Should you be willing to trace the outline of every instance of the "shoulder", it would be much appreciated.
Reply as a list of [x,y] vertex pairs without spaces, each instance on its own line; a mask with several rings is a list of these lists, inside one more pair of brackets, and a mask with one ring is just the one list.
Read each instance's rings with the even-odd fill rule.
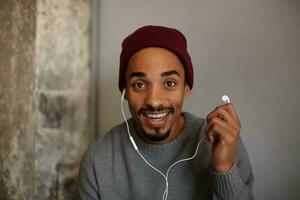
[[109,153],[113,151],[112,150],[116,144],[121,143],[122,139],[126,133],[126,127],[125,123],[122,123],[117,125],[108,131],[106,133],[99,136],[90,144],[85,153],[84,157],[89,157],[87,158],[93,162],[94,162],[96,158],[102,157],[105,156],[109,156]]
[[185,123],[187,127],[190,127],[194,129],[200,129],[205,125],[205,121],[206,121],[204,118],[195,116],[194,114],[188,112],[184,112],[182,113],[185,119]]
[[182,113],[186,119],[194,121],[197,120],[195,121],[202,120],[200,121],[206,120],[204,118],[196,116],[195,114],[188,112],[185,111],[183,112]]

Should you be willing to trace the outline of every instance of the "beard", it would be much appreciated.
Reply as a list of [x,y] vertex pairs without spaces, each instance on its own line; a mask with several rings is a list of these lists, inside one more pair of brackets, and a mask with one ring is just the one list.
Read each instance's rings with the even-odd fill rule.
[[[141,125],[139,128],[142,133],[143,136],[148,140],[154,142],[160,142],[164,140],[169,137],[171,132],[171,128],[168,130],[164,132],[162,132],[163,127],[157,127],[153,129],[156,132],[154,133],[148,133]],[[139,116],[146,113],[168,111],[170,115],[171,114],[174,114],[175,110],[174,106],[163,106],[161,105],[156,108],[149,106],[143,107],[139,110],[138,115]]]
[[156,134],[152,135],[154,134],[150,134],[146,133],[143,129],[144,135],[148,140],[149,140],[153,142],[159,142],[164,140],[169,137],[169,136],[171,132],[171,130],[169,130],[164,133],[160,133],[160,128],[155,128],[155,130]]
[[137,122],[135,120],[134,123],[134,128],[139,135],[141,135],[148,140],[152,142],[159,142],[164,140],[170,136],[171,130],[172,129],[170,129],[163,133],[161,131],[162,128],[160,127],[153,129],[155,130],[155,134],[146,132],[143,128],[144,127],[139,126]]

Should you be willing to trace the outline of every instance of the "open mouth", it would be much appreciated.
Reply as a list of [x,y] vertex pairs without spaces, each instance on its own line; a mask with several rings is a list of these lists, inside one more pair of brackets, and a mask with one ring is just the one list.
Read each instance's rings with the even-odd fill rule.
[[143,112],[142,114],[148,125],[150,125],[152,127],[156,127],[163,126],[167,121],[168,117],[171,112],[169,111],[163,111],[159,112]]
[[160,113],[146,113],[143,115],[147,115],[145,116],[153,120],[160,120],[166,117],[169,113],[170,112],[162,112]]

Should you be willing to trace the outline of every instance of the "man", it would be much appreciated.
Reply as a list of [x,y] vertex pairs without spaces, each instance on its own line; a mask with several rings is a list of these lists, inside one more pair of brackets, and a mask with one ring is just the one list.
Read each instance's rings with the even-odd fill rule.
[[[128,120],[128,132],[125,122],[112,129],[103,137],[92,145],[85,154],[81,163],[79,188],[81,199],[86,200],[94,199],[113,200],[168,199],[172,200],[211,199],[217,200],[226,199],[239,200],[254,199],[252,194],[253,176],[247,153],[240,137],[240,122],[234,106],[230,103],[219,106],[204,119],[198,118],[188,112],[182,112],[184,98],[188,96],[193,86],[193,66],[188,52],[185,36],[177,30],[160,26],[144,26],[135,31],[123,41],[120,59],[119,82],[119,90],[123,92],[128,103],[132,118]],[[129,139],[128,134],[132,136],[133,142]],[[189,157],[189,160],[181,160]]]

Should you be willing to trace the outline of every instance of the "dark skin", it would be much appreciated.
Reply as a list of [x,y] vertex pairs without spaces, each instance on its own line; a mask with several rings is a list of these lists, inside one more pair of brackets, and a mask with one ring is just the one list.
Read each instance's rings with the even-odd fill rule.
[[[127,99],[131,114],[135,120],[137,133],[148,143],[161,144],[169,142],[175,138],[180,132],[184,124],[184,118],[181,113],[182,111],[183,99],[190,94],[190,88],[185,83],[185,78],[184,69],[179,59],[171,52],[161,48],[147,48],[139,51],[132,56],[129,60],[125,75],[126,79],[126,88],[125,99]],[[149,114],[167,114],[167,116],[161,120],[155,120],[146,116]]]
[[234,163],[236,149],[241,127],[240,121],[233,105],[233,104],[229,103],[224,105],[219,106],[212,111],[212,112],[208,114],[207,119],[207,124],[204,130],[208,140],[212,142],[213,146],[212,151],[212,165],[214,170],[218,172],[225,172],[231,169]]
[[[184,67],[176,55],[169,51],[161,48],[152,47],[141,50],[134,54],[129,60],[125,75],[126,81],[126,90],[125,99],[127,99],[130,111],[136,123],[136,130],[140,137],[147,142],[155,144],[162,144],[167,143],[174,139],[180,132],[184,125],[184,118],[181,113],[184,99],[189,95],[190,89],[185,80],[185,76]],[[239,119],[233,104],[226,104],[218,107],[207,115],[207,124],[204,130],[208,140],[212,142],[212,166],[215,171],[220,172],[225,172],[231,169],[234,163],[236,149],[241,127]],[[160,118],[153,118],[156,116],[164,116]]]

